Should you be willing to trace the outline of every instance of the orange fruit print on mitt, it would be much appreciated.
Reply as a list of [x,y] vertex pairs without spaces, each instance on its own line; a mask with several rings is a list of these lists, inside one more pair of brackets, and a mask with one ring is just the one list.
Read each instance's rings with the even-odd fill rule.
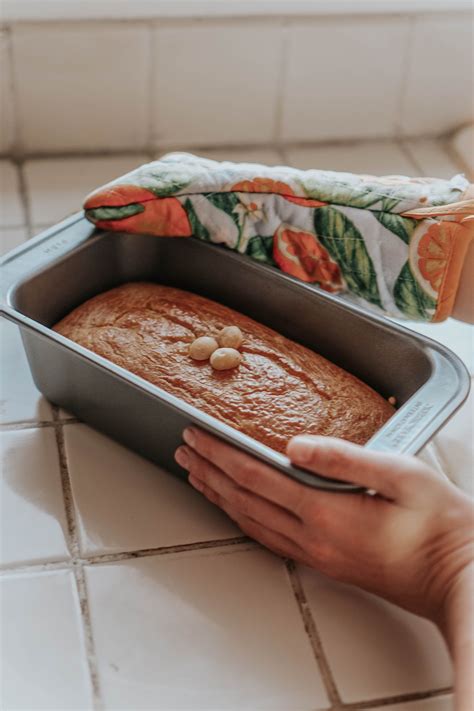
[[[95,224],[102,229],[119,229],[136,234],[148,234],[166,237],[191,237],[192,231],[187,214],[185,210],[178,199],[174,197],[157,198],[152,192],[139,186],[129,185],[112,185],[92,193],[87,199],[84,205],[85,209],[90,213]],[[106,214],[108,207],[117,208],[120,214],[120,207],[131,206],[137,206],[136,213],[126,217],[114,218],[112,210],[109,218],[105,217],[94,218],[94,210],[97,214]]]
[[[444,280],[454,244],[459,233],[467,229],[455,221],[442,221],[425,224],[421,224],[415,231],[410,242],[410,254],[409,259],[412,270],[420,286],[427,294],[436,299]],[[449,288],[449,284],[444,285]]]
[[277,181],[270,178],[257,177],[251,180],[244,180],[237,183],[232,186],[232,191],[250,193],[259,193],[276,194],[280,195],[289,201],[307,207],[319,207],[325,205],[326,203],[308,198],[303,196],[297,196],[292,188],[282,181]]
[[328,252],[321,244],[314,233],[300,230],[283,222],[275,233],[273,243],[273,258],[283,271],[306,282],[317,283],[325,290],[331,292],[337,292],[344,286],[339,266],[331,258]]

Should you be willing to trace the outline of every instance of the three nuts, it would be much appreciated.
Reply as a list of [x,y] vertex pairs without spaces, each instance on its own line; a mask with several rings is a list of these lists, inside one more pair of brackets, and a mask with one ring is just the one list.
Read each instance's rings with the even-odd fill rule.
[[239,328],[235,326],[229,326],[221,329],[216,338],[209,336],[203,336],[196,339],[189,345],[189,355],[192,359],[200,361],[209,360],[212,367],[216,370],[226,370],[234,368],[238,366],[242,360],[242,356],[238,349],[241,345],[243,341],[243,335]]

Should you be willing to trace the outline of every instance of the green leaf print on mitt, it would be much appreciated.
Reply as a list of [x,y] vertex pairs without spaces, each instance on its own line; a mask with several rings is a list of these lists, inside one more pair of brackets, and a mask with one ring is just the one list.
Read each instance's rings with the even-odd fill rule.
[[314,226],[317,237],[338,264],[350,291],[372,303],[382,307],[374,266],[366,247],[362,236],[352,222],[336,209],[328,206],[319,208],[314,211]]
[[144,212],[146,208],[141,204],[137,203],[118,207],[102,207],[86,210],[86,215],[92,222],[101,221],[105,221],[120,220]]
[[235,222],[236,226],[240,229],[240,222],[238,213],[235,210],[236,206],[240,205],[240,201],[237,195],[233,193],[211,193],[206,195],[206,198],[217,208],[223,211]]
[[202,224],[198,218],[193,206],[189,198],[185,200],[185,201],[183,206],[187,214],[191,228],[192,234],[199,239],[205,241],[211,241],[210,235],[208,229]]
[[430,321],[436,309],[437,304],[435,300],[423,291],[417,282],[415,278],[408,262],[402,268],[394,287],[394,299],[397,306],[407,317],[418,320],[426,320]]
[[375,212],[374,214],[377,220],[388,230],[395,234],[407,244],[409,244],[412,235],[417,224],[417,220],[391,213],[383,212]]
[[274,238],[272,235],[268,236],[262,236],[258,235],[250,238],[245,253],[254,259],[271,265],[276,267],[276,264],[273,258],[273,244]]

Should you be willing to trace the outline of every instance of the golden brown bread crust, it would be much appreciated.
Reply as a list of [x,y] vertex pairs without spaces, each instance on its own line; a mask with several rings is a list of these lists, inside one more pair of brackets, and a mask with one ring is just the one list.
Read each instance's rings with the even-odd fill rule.
[[[77,308],[54,327],[56,331],[270,447],[283,452],[290,437],[302,433],[332,435],[363,444],[390,418],[394,411],[391,405],[364,383],[319,355],[243,315],[210,300],[181,290],[149,283],[129,283],[96,296]],[[193,361],[188,354],[189,343],[198,336],[214,335],[227,324],[239,326],[244,336],[242,364],[234,370],[215,372],[208,362]]]

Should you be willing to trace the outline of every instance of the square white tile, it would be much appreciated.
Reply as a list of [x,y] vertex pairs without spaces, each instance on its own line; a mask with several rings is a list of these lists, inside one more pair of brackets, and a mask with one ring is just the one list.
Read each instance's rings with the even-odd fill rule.
[[97,654],[99,676],[106,709],[132,709],[226,711],[242,709],[309,711],[329,706],[322,680],[281,561],[270,554],[260,551],[224,553],[195,551],[192,555],[150,557],[86,568],[93,632]]
[[451,684],[452,674],[448,653],[440,634],[433,624],[356,588],[334,582],[305,567],[298,568],[306,595],[342,700],[347,703],[443,688]]
[[9,228],[0,228],[0,256],[2,256],[19,245],[26,241],[28,235],[25,227],[11,227]]
[[225,539],[243,535],[227,517],[184,482],[161,470],[153,464],[84,425],[68,425],[65,429],[66,446],[79,530],[81,551],[86,555],[138,550],[183,544],[201,541]]
[[207,27],[198,24],[184,28],[161,27],[156,30],[154,57],[154,144],[159,146],[178,145],[203,145],[270,142],[274,138],[276,127],[276,109],[282,38],[282,29],[277,26],[212,23]]
[[30,200],[31,220],[35,226],[50,225],[75,212],[81,210],[84,199],[89,192],[114,179],[137,168],[148,160],[143,153],[138,155],[97,158],[84,158],[41,160],[33,160],[25,163],[25,177]]
[[368,141],[343,145],[337,144],[324,146],[290,147],[285,150],[285,157],[290,165],[304,170],[311,169],[317,169],[378,175],[415,175],[415,167],[399,146],[394,141]]
[[0,432],[0,446],[2,458],[1,494],[0,498],[2,539],[2,545],[0,551],[0,566],[66,560],[69,556],[65,533],[67,529],[60,475],[58,454],[54,431],[48,428]]
[[18,328],[2,318],[0,322],[0,347],[1,361],[0,384],[1,395],[0,406],[0,423],[10,423],[26,421],[39,421],[50,420],[52,416],[51,408],[48,402],[41,396],[33,382],[29,369]]
[[16,88],[19,116],[19,133],[22,146],[28,151],[45,151],[142,148],[148,140],[147,132],[149,97],[149,33],[147,29],[132,24],[114,25],[95,23],[71,26],[39,25],[16,25],[13,29],[13,46]]
[[2,705],[4,709],[54,710],[62,711],[75,709],[82,711],[93,708],[80,617],[78,596],[73,584],[72,573],[62,571],[35,575],[6,576],[0,580],[2,619],[1,631],[2,651]]
[[462,172],[462,167],[454,161],[445,149],[439,139],[408,139],[403,142],[419,169],[420,175],[437,178],[449,179]]
[[460,409],[439,432],[435,439],[446,472],[450,479],[466,492],[474,496],[474,383],[473,381],[471,392],[467,400]]
[[[267,148],[256,147],[254,148],[220,148],[203,150],[201,149],[190,149],[190,152],[203,157],[218,161],[224,161],[254,163],[273,166],[280,165],[284,165],[284,160],[283,156],[278,150]],[[162,151],[158,156],[163,155]]]
[[15,130],[13,112],[13,105],[11,67],[9,51],[9,39],[6,32],[0,30],[0,152],[7,153],[13,146],[15,139]]
[[396,130],[402,87],[403,70],[409,30],[408,20],[398,18],[378,18],[348,19],[339,17],[332,19],[320,19],[316,22],[296,23],[290,28],[288,54],[285,70],[282,125],[282,139],[292,141],[383,136],[393,136]]
[[19,226],[25,224],[25,218],[20,197],[20,188],[18,172],[16,167],[10,162],[6,160],[0,160],[0,226],[5,227]]
[[401,127],[404,133],[408,135],[427,133],[442,134],[472,120],[473,116],[472,99],[472,84],[469,89],[469,76],[472,65],[472,15],[457,13],[453,16],[428,13],[415,18],[407,74],[407,79],[402,106]]
[[408,701],[395,704],[385,705],[382,707],[378,707],[373,711],[453,711],[454,707],[453,695],[446,695],[436,696],[416,701]]

